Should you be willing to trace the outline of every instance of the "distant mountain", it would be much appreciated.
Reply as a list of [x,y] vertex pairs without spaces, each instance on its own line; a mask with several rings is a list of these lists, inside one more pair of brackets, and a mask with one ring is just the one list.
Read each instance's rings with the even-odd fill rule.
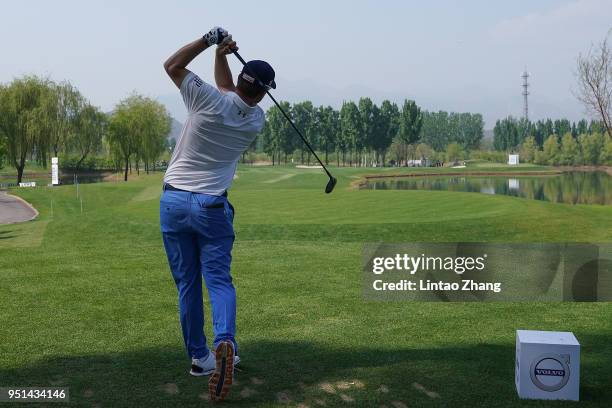
[[173,118],[172,117],[171,128],[169,135],[168,133],[167,139],[172,139],[177,140],[181,133],[183,125],[184,124],[180,122]]

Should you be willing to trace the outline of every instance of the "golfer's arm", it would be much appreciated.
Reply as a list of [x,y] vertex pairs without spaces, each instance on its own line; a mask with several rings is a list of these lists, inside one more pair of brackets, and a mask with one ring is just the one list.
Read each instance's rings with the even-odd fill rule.
[[208,48],[208,44],[201,38],[200,38],[184,46],[167,59],[164,65],[166,72],[178,88],[180,88],[182,81],[190,71],[186,67],[193,59],[206,49]]
[[216,84],[218,89],[223,92],[235,92],[235,86],[232,75],[226,56],[217,54],[215,59],[214,74]]

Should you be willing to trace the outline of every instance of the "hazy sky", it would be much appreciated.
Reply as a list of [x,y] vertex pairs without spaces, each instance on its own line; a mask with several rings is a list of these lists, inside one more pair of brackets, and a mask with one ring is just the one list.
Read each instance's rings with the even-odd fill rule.
[[[206,32],[211,26],[221,25],[232,33],[246,59],[266,59],[277,71],[277,98],[294,102],[307,99],[316,104],[331,104],[337,107],[344,101],[370,95],[378,104],[385,97],[397,101],[410,97],[426,109],[479,112],[484,114],[487,128],[492,128],[495,119],[509,115],[520,116],[522,111],[521,74],[525,66],[531,74],[531,118],[566,116],[574,120],[583,116],[583,109],[573,96],[575,62],[577,55],[605,37],[612,24],[612,0],[509,0],[351,1],[347,0],[269,1],[89,1],[3,1],[2,5],[0,83],[27,73],[46,75],[56,80],[70,80],[94,104],[107,111],[133,90],[161,100],[180,121],[185,116],[176,88],[164,74],[162,63],[176,49]],[[212,80],[213,50],[208,50],[191,64],[191,68],[205,80]],[[231,59],[234,74],[238,71],[238,62]]]

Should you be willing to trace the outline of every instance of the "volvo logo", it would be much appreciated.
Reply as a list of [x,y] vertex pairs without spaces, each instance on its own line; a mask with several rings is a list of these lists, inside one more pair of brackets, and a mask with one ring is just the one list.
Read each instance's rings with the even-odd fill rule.
[[557,391],[564,387],[570,379],[569,355],[549,354],[543,354],[533,360],[530,369],[530,376],[532,381],[535,386],[544,391],[552,392]]

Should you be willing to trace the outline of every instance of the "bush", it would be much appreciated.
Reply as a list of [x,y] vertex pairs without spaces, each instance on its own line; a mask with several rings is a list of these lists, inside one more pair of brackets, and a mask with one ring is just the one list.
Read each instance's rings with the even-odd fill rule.
[[[112,158],[103,156],[88,156],[81,164],[79,170],[114,170],[115,166]],[[65,169],[69,169],[71,170],[76,169],[77,164],[80,158],[74,155],[66,154],[59,154],[59,164],[60,168]]]
[[505,152],[495,151],[477,150],[473,150],[475,151],[470,152],[470,158],[476,160],[482,160],[490,162],[499,163],[507,163],[507,155]]
[[6,146],[4,138],[0,134],[0,168],[1,170],[4,166],[5,159],[6,153]]
[[548,164],[547,158],[543,151],[541,150],[536,150],[535,153],[534,158],[534,162],[535,164],[544,165]]

